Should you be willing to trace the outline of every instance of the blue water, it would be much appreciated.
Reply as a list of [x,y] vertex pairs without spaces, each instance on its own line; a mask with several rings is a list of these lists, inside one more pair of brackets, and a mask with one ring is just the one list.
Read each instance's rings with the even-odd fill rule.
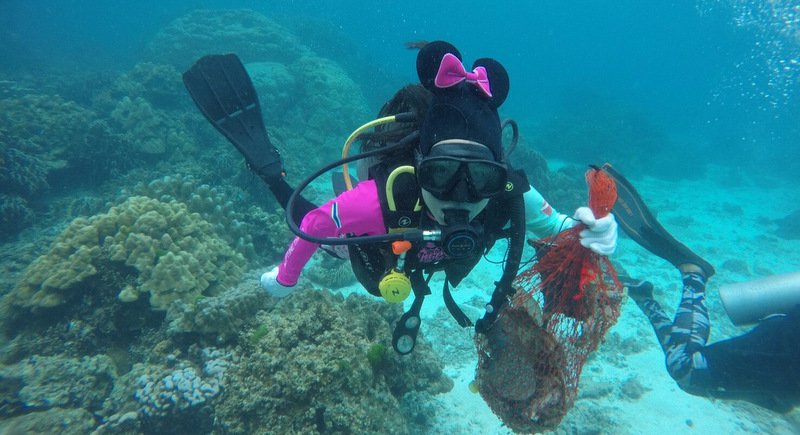
[[[27,216],[18,234],[0,230],[0,299],[10,293],[26,268],[73,218],[107,212],[106,202],[118,202],[135,189],[159,198],[163,189],[186,203],[202,182],[207,196],[224,205],[227,215],[212,223],[231,232],[229,243],[240,248],[252,270],[279,261],[284,245],[271,246],[262,215],[248,206],[275,207],[261,185],[242,175],[241,158],[203,123],[181,88],[140,92],[152,107],[169,115],[160,122],[144,118],[155,133],[130,128],[133,139],[124,137],[118,142],[130,147],[140,139],[156,141],[174,123],[184,129],[177,132],[197,143],[187,157],[172,149],[152,154],[135,150],[129,155],[111,139],[125,136],[114,114],[127,97],[114,80],[148,59],[148,47],[161,29],[195,9],[249,8],[286,26],[321,57],[333,59],[358,83],[372,114],[401,85],[416,82],[415,52],[403,47],[409,41],[445,39],[459,48],[467,65],[479,57],[493,57],[503,63],[511,78],[511,93],[499,112],[520,122],[524,145],[542,153],[553,169],[609,161],[638,180],[653,174],[643,185],[680,233],[725,265],[728,281],[797,268],[795,264],[759,259],[760,242],[779,254],[794,249],[769,219],[779,219],[797,209],[797,192],[789,191],[800,179],[800,0],[758,0],[513,2],[445,1],[366,2],[353,0],[235,1],[3,0],[0,4],[0,98],[25,115],[21,93],[37,94],[31,87],[46,81],[42,95],[58,94],[63,76],[64,93],[111,126],[105,144],[115,154],[104,159],[102,147],[74,148],[95,151],[85,158],[52,157],[70,162],[42,169],[37,162],[24,161],[18,166],[50,174],[49,187],[0,189],[2,204],[24,204]],[[35,127],[0,126],[0,153],[10,148],[47,150],[48,142]],[[8,331],[33,336],[46,329],[44,346],[53,354],[62,340],[60,332],[77,326],[38,319],[29,326],[22,319]],[[745,172],[749,185],[730,195],[689,200],[685,211],[666,192],[671,181],[684,181],[678,190],[685,196],[724,192]],[[135,349],[137,359],[154,346],[142,334],[121,343],[100,340],[98,355]],[[0,356],[13,362],[38,352],[35,346],[5,349],[9,341],[0,339]],[[652,264],[628,253],[639,273],[653,273],[658,284],[672,283]],[[730,238],[718,237],[709,229],[725,218]],[[708,171],[719,185],[698,187],[694,183]],[[159,319],[147,318],[142,321],[166,337]],[[301,140],[277,128],[280,144]],[[345,138],[339,133],[318,140],[338,144]],[[90,301],[114,306],[115,287],[107,299]],[[71,315],[95,318],[79,309],[63,309]],[[165,178],[169,174],[182,177],[183,187]],[[97,183],[88,175],[87,168],[98,168]],[[0,417],[19,416],[28,411],[21,408]],[[668,378],[665,388],[681,395]],[[750,207],[764,196],[770,204]],[[94,72],[102,80],[84,83]],[[157,99],[181,97],[180,104]],[[231,229],[229,216],[236,216],[236,231]],[[151,313],[143,299],[137,309]],[[296,152],[319,157],[314,149]],[[253,270],[243,281],[254,283]],[[89,93],[78,85],[98,88]],[[232,349],[233,332],[225,344]],[[138,181],[150,187],[130,187]],[[36,137],[19,137],[19,130]],[[18,216],[0,208],[4,216]]]
[[[335,54],[338,45],[353,51],[385,73],[364,86],[382,90],[371,96],[376,103],[393,87],[414,79],[413,55],[401,48],[404,41],[442,39],[456,43],[468,60],[488,55],[502,61],[509,71],[513,87],[503,113],[534,125],[575,93],[613,99],[637,109],[673,136],[686,137],[706,152],[699,157],[711,161],[772,164],[787,156],[797,156],[795,149],[800,140],[800,94],[796,88],[800,76],[797,1],[757,2],[704,0],[699,2],[581,1],[565,5],[546,2],[508,2],[504,6],[478,2],[440,2],[437,8],[419,0],[366,5],[362,2],[287,1],[277,2],[236,1],[146,1],[133,3],[98,1],[8,1],[3,3],[0,26],[7,48],[4,63],[9,68],[123,68],[136,62],[144,46],[160,27],[192,8],[250,8],[286,22],[300,17],[324,20],[346,39],[316,49]],[[730,155],[731,148],[741,155]]]

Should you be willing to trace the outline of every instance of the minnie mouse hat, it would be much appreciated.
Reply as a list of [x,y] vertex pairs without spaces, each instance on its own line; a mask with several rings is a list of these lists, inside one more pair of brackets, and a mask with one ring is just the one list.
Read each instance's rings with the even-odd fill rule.
[[481,143],[491,150],[494,160],[498,162],[502,161],[504,153],[502,148],[501,125],[497,109],[506,99],[509,89],[509,79],[505,68],[494,59],[484,58],[475,61],[470,72],[463,66],[460,52],[452,45],[443,41],[435,41],[424,46],[417,55],[417,71],[421,84],[434,95],[431,105],[421,124],[420,131],[420,152],[424,155],[428,155],[433,145],[441,141],[451,139],[462,139]]

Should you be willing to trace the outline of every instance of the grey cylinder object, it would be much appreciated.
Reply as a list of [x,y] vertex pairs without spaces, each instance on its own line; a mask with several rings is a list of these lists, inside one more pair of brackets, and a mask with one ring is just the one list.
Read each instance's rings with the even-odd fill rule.
[[793,272],[740,283],[727,284],[720,287],[719,293],[726,311],[732,322],[736,325],[743,325],[757,322],[761,319],[772,314],[786,314],[796,305],[800,304],[800,272]]

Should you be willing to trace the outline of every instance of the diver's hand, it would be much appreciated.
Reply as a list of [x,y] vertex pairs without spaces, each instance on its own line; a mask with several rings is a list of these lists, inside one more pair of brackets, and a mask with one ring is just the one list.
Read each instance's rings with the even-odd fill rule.
[[614,253],[617,245],[618,231],[618,225],[613,214],[610,213],[603,218],[597,219],[590,208],[586,207],[579,207],[572,218],[583,223],[587,227],[580,232],[580,241],[581,245],[600,255],[608,256]]
[[262,287],[272,296],[278,298],[283,298],[292,292],[295,286],[286,286],[277,281],[278,270],[279,270],[277,266],[261,275],[260,282]]

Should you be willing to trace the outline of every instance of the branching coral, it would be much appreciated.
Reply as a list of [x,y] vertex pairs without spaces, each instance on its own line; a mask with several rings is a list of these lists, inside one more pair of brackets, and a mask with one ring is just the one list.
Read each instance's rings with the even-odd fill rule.
[[132,301],[149,292],[151,307],[164,310],[174,300],[192,301],[202,294],[213,294],[236,282],[242,271],[244,259],[230,248],[199,215],[189,213],[185,205],[174,201],[167,203],[145,197],[133,197],[106,213],[88,219],[80,218],[72,222],[56,240],[48,253],[40,257],[29,266],[19,284],[5,300],[16,306],[33,309],[60,305],[74,292],[90,290],[81,285],[88,278],[103,273],[110,264],[119,264],[134,269],[136,276],[135,282],[120,290],[119,297],[121,301]]
[[15,148],[0,149],[0,193],[18,194],[28,196],[48,186],[46,178],[48,169],[46,163],[40,159]]
[[33,222],[33,213],[28,206],[25,200],[17,196],[0,194],[0,238],[13,235]]

